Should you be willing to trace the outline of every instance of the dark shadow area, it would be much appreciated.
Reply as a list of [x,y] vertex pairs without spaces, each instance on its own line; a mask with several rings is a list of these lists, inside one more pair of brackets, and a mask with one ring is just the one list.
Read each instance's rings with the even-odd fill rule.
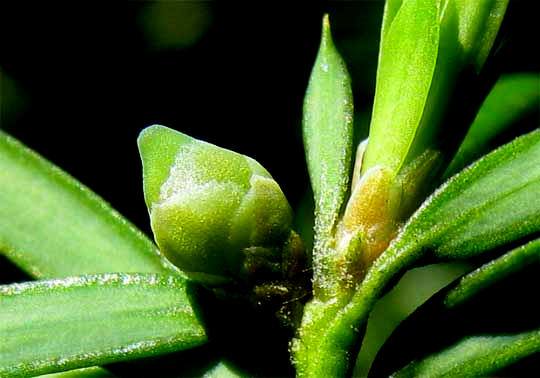
[[291,331],[283,327],[274,314],[262,310],[242,299],[236,299],[230,298],[224,299],[216,297],[213,293],[199,286],[194,292],[194,301],[199,315],[206,327],[209,339],[209,343],[219,354],[219,358],[230,362],[234,365],[239,366],[251,376],[262,377],[294,377],[294,370],[291,364],[288,349],[288,344],[293,335]]
[[[414,359],[419,359],[431,353],[439,351],[469,336],[493,334],[493,335],[512,334],[528,331],[540,327],[540,311],[535,290],[540,284],[540,262],[536,262],[480,292],[470,300],[450,309],[446,308],[443,302],[446,295],[454,283],[442,290],[420,307],[395,330],[379,352],[370,372],[370,377],[385,377],[398,370]],[[518,363],[510,369],[515,372],[521,372],[521,375],[511,376],[529,376],[526,369],[522,369]],[[531,357],[524,364],[530,364]]]
[[23,271],[14,264],[4,256],[0,254],[0,284],[6,284],[22,282],[28,281],[32,280],[32,277]]

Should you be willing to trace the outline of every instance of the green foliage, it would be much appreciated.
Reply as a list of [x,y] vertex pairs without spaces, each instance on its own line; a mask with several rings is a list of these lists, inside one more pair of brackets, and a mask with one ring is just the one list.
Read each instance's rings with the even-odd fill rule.
[[328,260],[332,253],[331,239],[347,193],[350,179],[353,132],[353,105],[351,84],[347,69],[332,40],[328,15],[323,20],[321,43],[309,82],[304,101],[303,122],[303,130],[306,158],[315,200],[315,245],[313,253],[314,283],[317,292],[331,290],[325,282],[328,276]]
[[[401,221],[409,216],[431,190],[440,172],[459,144],[473,117],[485,93],[486,78],[482,68],[493,45],[507,6],[508,0],[468,1],[387,1],[383,20],[375,96],[368,143],[362,162],[356,162],[366,179],[375,170],[386,173],[387,178],[368,184],[384,195],[391,209],[386,217]],[[389,238],[388,233],[374,236],[380,239]],[[365,228],[372,227],[368,221]]]
[[[423,255],[429,253],[440,259],[460,259],[467,258],[505,244],[540,230],[537,214],[540,208],[540,202],[534,201],[540,180],[537,172],[530,170],[531,166],[537,167],[540,161],[540,129],[519,138],[484,157],[468,169],[459,174],[435,192],[411,218],[395,241],[376,263],[362,284],[368,292],[384,285],[385,276],[391,277]],[[356,297],[360,299],[367,296],[359,292]],[[523,180],[516,180],[517,176]]]
[[[372,374],[405,377],[479,376],[496,373],[540,351],[539,324],[529,303],[536,286],[518,281],[511,286],[509,281],[539,263],[540,249],[540,134],[537,121],[540,97],[538,72],[504,75],[487,95],[499,72],[492,62],[508,0],[387,0],[383,15],[375,94],[369,137],[353,151],[353,88],[350,74],[332,39],[328,15],[324,15],[320,45],[304,99],[302,127],[307,164],[314,197],[314,245],[310,255],[293,229],[293,211],[277,182],[257,161],[157,124],[142,130],[137,141],[142,162],[144,196],[156,245],[94,193],[7,134],[0,133],[0,253],[32,277],[47,280],[0,285],[0,376],[12,377],[56,373],[57,377],[102,377],[142,373],[156,365],[155,376],[184,374],[207,377],[234,377],[294,374],[300,377],[351,377],[356,356],[375,305],[407,270],[428,264],[450,262],[460,267],[438,293],[427,294],[407,308],[407,316],[375,357]],[[502,316],[496,327],[475,329],[471,324],[476,315],[483,323],[504,310],[510,312],[528,311],[531,321]],[[161,362],[178,358],[197,367],[173,366],[173,372],[158,371]],[[514,303],[495,297],[507,284]],[[303,209],[296,224],[313,217]],[[475,302],[488,308],[486,314],[473,310]],[[464,321],[451,330],[452,317]],[[356,371],[369,372],[369,362]]]
[[[391,245],[374,263],[363,280],[359,283],[352,297],[329,304],[314,301],[305,308],[305,313],[312,315],[304,321],[300,340],[296,343],[297,366],[305,371],[307,375],[327,374],[343,376],[348,368],[348,354],[375,303],[391,279],[432,250],[437,258],[466,258],[540,230],[538,214],[540,207],[537,194],[540,181],[537,170],[540,165],[540,131],[535,131],[491,153],[441,187],[411,218]],[[328,358],[318,360],[317,356],[323,354]]]
[[240,373],[233,367],[229,364],[225,362],[220,362],[205,374],[203,378],[238,378],[245,377],[245,374]]
[[458,284],[448,292],[445,298],[445,305],[450,308],[458,305],[472,298],[480,292],[492,286],[497,282],[517,273],[526,267],[538,261],[540,257],[540,240],[538,239],[521,246],[506,253],[502,256],[487,263],[481,266],[477,269],[461,278]]
[[[450,96],[459,95],[475,87],[475,76],[480,73],[494,42],[509,0],[455,1],[425,0],[395,1],[386,2],[383,20],[377,77],[377,86],[370,130],[370,138],[362,168],[363,173],[377,165],[387,166],[395,174],[408,162],[412,161],[428,148],[442,148],[440,141],[435,140],[441,132],[437,127],[452,127],[456,132],[469,126],[466,118],[453,125],[445,125],[441,116]],[[469,81],[463,87],[458,84],[461,79]]]
[[89,275],[69,278],[0,286],[0,333],[2,337],[0,348],[0,374],[5,377],[34,375],[130,359],[195,347],[205,342],[207,338],[204,330],[191,306],[186,281],[180,278],[150,274],[121,274]]
[[480,336],[470,337],[445,350],[419,361],[415,361],[391,376],[396,378],[419,377],[425,378],[432,377],[475,376],[484,376],[493,374],[502,368],[532,354],[540,352],[540,330],[536,330],[514,335]]
[[64,372],[48,374],[41,377],[45,378],[113,378],[116,376],[104,369],[99,367],[90,367],[86,368],[76,369]]
[[536,130],[494,151],[444,184],[431,198],[426,201],[405,227],[391,250],[400,248],[414,250],[431,249],[438,258],[467,258],[540,230],[540,220],[537,215],[540,208],[540,199],[537,194],[540,187],[540,130]]
[[50,278],[89,273],[127,272],[170,273],[175,271],[160,255],[154,244],[128,221],[115,211],[106,202],[76,180],[11,137],[0,131],[0,181],[2,185],[0,192],[0,252],[29,274],[39,278]]
[[[451,163],[443,176],[447,178],[456,173],[497,146],[497,141],[501,134],[509,133],[508,137],[512,138],[516,136],[514,129],[518,131],[524,128],[516,128],[518,123],[527,117],[532,116],[537,119],[540,112],[539,106],[540,98],[540,75],[536,73],[518,73],[503,76],[497,82],[484,102]],[[530,129],[538,127],[538,124],[527,125]]]
[[385,17],[385,27],[381,41],[377,74],[377,85],[370,131],[370,138],[363,162],[363,171],[377,165],[386,166],[395,173],[400,169],[416,134],[428,96],[437,59],[439,39],[439,1],[435,0],[405,1],[394,15]]

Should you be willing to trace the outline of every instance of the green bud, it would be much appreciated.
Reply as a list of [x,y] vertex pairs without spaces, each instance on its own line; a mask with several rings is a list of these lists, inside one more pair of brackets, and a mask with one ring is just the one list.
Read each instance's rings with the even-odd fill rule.
[[232,282],[250,282],[254,274],[261,270],[281,273],[282,251],[291,236],[292,211],[281,189],[266,170],[253,159],[193,138],[165,127],[156,125],[144,129],[137,140],[143,165],[144,194],[156,243],[162,252],[171,262],[184,271],[193,279],[207,285],[214,286]]

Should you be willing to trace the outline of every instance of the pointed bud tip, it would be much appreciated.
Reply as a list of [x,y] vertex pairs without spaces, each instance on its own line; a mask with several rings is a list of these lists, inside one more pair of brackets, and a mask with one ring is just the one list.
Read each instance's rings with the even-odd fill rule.
[[137,140],[137,144],[140,152],[150,145],[160,142],[164,138],[169,138],[178,139],[178,141],[187,142],[191,141],[192,138],[182,133],[175,130],[159,124],[154,124],[143,129],[139,134]]
[[140,150],[145,143],[146,143],[148,139],[155,135],[156,131],[160,129],[160,128],[164,128],[166,127],[156,124],[144,128],[139,134],[137,138],[137,144]]
[[137,143],[143,167],[143,189],[147,206],[150,209],[153,203],[158,202],[160,187],[169,175],[170,167],[173,163],[180,146],[193,141],[193,138],[174,130],[161,125],[152,125],[142,130],[137,139]]

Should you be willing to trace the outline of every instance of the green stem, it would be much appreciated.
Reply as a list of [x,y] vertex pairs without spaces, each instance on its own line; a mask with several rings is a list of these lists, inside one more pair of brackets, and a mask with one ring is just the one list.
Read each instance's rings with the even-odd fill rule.
[[390,280],[409,266],[421,256],[423,249],[397,239],[380,258],[375,261],[362,282],[357,285],[352,295],[344,294],[332,300],[322,302],[314,299],[305,306],[304,315],[297,339],[293,342],[291,350],[297,371],[298,377],[343,377],[348,375],[354,365],[356,347],[360,346],[361,332],[365,327],[370,312]]

